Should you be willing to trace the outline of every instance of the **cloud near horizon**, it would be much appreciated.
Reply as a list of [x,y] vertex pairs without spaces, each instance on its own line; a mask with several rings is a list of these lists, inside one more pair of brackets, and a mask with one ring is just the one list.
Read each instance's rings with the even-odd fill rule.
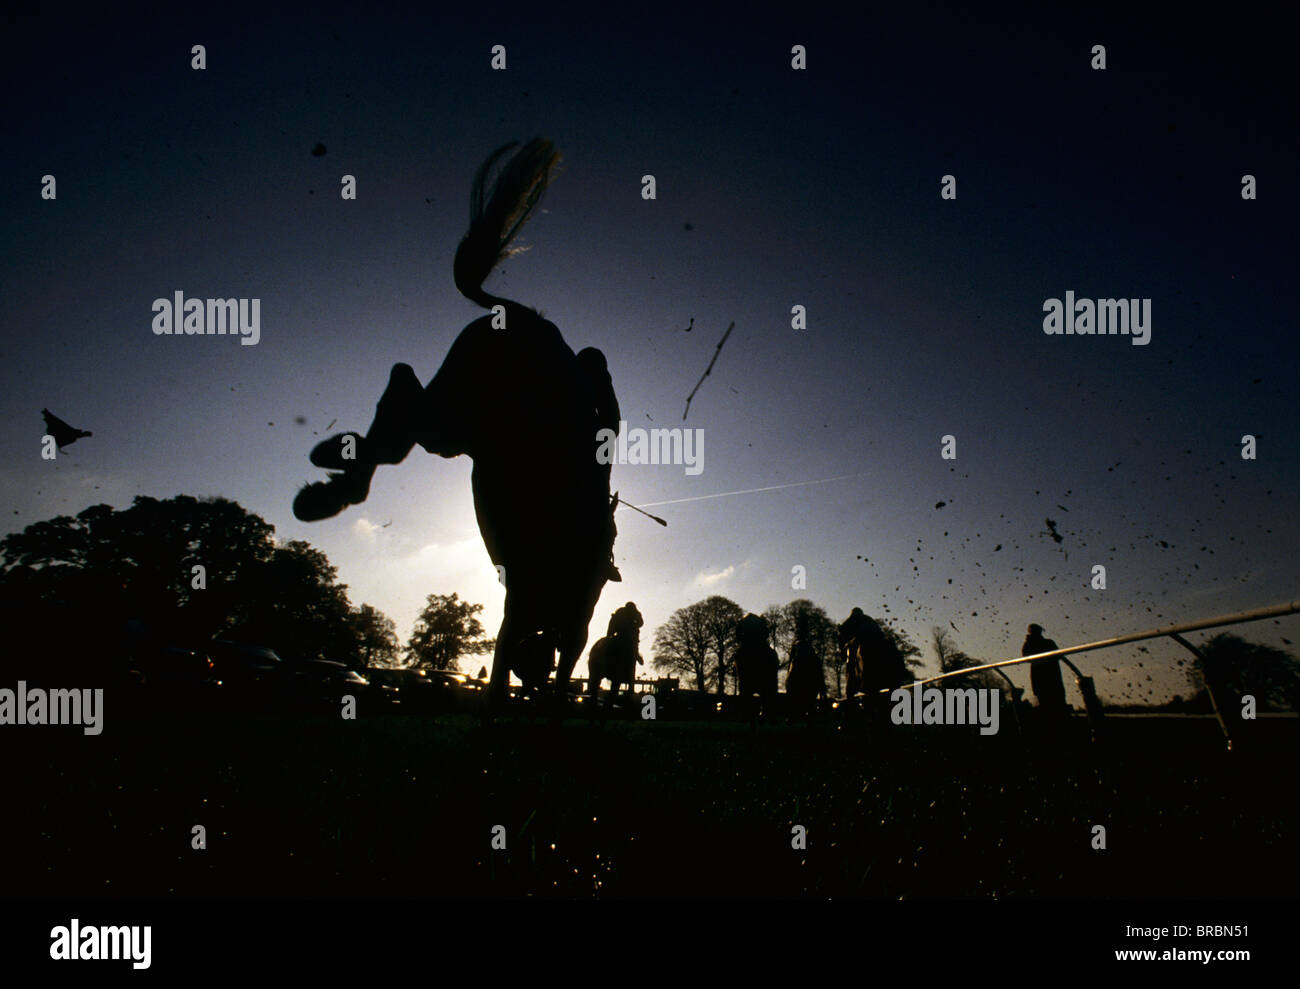
[[733,564],[716,573],[699,572],[690,584],[688,589],[695,590],[700,589],[713,590],[723,584],[736,574],[737,567]]

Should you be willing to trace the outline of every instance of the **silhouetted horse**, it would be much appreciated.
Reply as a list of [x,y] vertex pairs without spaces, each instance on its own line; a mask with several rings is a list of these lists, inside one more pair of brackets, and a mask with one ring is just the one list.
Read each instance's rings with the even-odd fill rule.
[[588,657],[589,679],[589,694],[598,695],[601,680],[609,680],[611,685],[610,704],[618,694],[620,684],[632,689],[635,684],[636,666],[645,664],[639,653],[639,631],[644,621],[634,603],[629,602],[611,616],[606,635],[594,644]]
[[[779,658],[768,642],[768,624],[761,616],[749,613],[739,622],[737,628],[738,645],[733,661],[738,675],[740,696],[751,717],[756,718],[760,707],[766,713],[771,713],[776,703]],[[754,704],[755,695],[759,696],[759,705]]]
[[821,657],[810,640],[805,617],[801,612],[796,619],[795,637],[791,648],[789,670],[786,682],[786,691],[790,706],[790,714],[809,715],[815,711],[818,699],[826,697],[826,689],[824,669]]
[[895,644],[885,635],[876,622],[862,612],[860,608],[854,608],[850,616],[840,627],[839,640],[846,664],[846,696],[851,704],[857,704],[857,695],[863,695],[863,705],[869,712],[878,712],[888,706],[888,694],[881,694],[882,690],[892,690],[911,681],[903,656]]
[[472,485],[477,522],[493,564],[504,568],[505,614],[498,634],[488,693],[493,706],[505,696],[512,669],[530,687],[545,683],[559,649],[557,687],[561,697],[587,640],[589,621],[606,579],[620,579],[611,559],[615,530],[606,467],[596,462],[596,430],[617,410],[603,355],[591,349],[576,357],[554,325],[523,305],[485,293],[481,285],[497,263],[513,252],[508,247],[539,201],[560,158],[550,142],[537,137],[509,158],[491,183],[487,176],[514,144],[497,149],[477,171],[471,193],[471,224],[455,256],[454,277],[461,294],[494,312],[471,323],[457,337],[435,377],[423,389],[409,364],[395,364],[368,434],[337,433],[312,450],[312,463],[333,471],[328,481],[306,486],[293,502],[295,515],[306,522],[326,518],[365,500],[377,464],[399,464],[416,444],[445,459],[467,453],[473,460]]
[[636,642],[619,635],[600,637],[592,647],[588,658],[589,678],[589,692],[594,695],[598,694],[602,680],[609,680],[612,695],[617,696],[621,685],[630,689],[634,686],[636,677],[636,665],[645,663],[638,653]]

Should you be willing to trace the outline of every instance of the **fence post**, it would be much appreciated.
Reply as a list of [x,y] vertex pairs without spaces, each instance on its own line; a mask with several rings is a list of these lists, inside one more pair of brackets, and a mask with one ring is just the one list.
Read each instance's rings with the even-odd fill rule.
[[1203,653],[1180,634],[1171,632],[1168,637],[1189,650],[1200,662],[1199,668],[1209,696],[1213,710],[1225,738],[1227,749],[1231,751],[1233,743],[1233,736],[1223,716],[1218,697],[1210,680],[1209,671]]

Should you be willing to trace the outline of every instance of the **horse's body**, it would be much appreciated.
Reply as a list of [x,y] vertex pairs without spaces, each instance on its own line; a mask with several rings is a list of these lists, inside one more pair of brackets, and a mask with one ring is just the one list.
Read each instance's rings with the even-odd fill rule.
[[602,637],[593,645],[588,658],[589,678],[589,694],[598,695],[602,681],[609,680],[612,696],[617,696],[621,685],[631,689],[635,684],[637,664],[641,662],[636,639],[622,631]]
[[[562,694],[588,640],[588,626],[602,590],[613,539],[608,489],[594,455],[596,426],[581,382],[575,377],[574,356],[553,324],[521,306],[508,309],[506,329],[482,328],[483,346],[511,355],[486,366],[492,371],[479,394],[498,396],[474,427],[472,484],[476,516],[492,563],[503,568],[507,599],[492,675],[492,690],[503,692],[506,667],[527,682],[542,665],[525,657],[511,658],[510,650],[547,653],[542,680],[550,674],[554,651],[560,652],[556,688]],[[535,419],[539,409],[547,410],[547,443],[520,440],[520,426]],[[521,512],[521,494],[528,492],[528,509]]]
[[852,697],[858,694],[873,696],[886,689],[892,690],[908,682],[905,666],[896,648],[889,643],[884,650],[872,649],[870,645],[856,641],[846,647],[847,696]]
[[786,690],[793,711],[805,714],[813,712],[818,699],[826,696],[826,689],[824,669],[821,658],[811,643],[805,638],[797,638],[791,648],[789,671],[786,683]]
[[[733,658],[733,665],[737,672],[739,691],[745,709],[756,719],[760,708],[769,714],[775,706],[778,689],[777,681],[780,662],[777,654],[767,641],[768,629],[766,621],[757,615],[748,614],[738,623],[737,632],[739,643]],[[755,706],[753,698],[756,694],[760,698],[759,705]]]
[[745,697],[758,695],[768,702],[777,694],[777,676],[779,668],[779,658],[773,648],[765,642],[742,644],[737,650],[734,661],[738,674],[740,694]]
[[846,695],[852,702],[859,695],[863,695],[866,706],[871,711],[888,705],[888,695],[881,692],[895,689],[912,680],[900,651],[873,620],[854,608],[854,612],[841,628],[840,645],[845,657],[846,671]]

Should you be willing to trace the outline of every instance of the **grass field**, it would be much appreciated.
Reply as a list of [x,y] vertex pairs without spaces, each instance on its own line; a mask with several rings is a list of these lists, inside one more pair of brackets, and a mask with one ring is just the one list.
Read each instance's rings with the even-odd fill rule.
[[[749,726],[731,723],[503,720],[486,728],[469,715],[359,719],[260,716],[118,721],[93,739],[72,728],[11,728],[6,732],[5,893],[17,897],[227,896],[612,897],[1293,897],[1300,869],[1294,838],[1300,818],[1294,782],[1300,722],[1261,722],[1256,747],[1228,755],[1210,718],[1113,718],[1104,748],[1082,739],[1049,747],[1022,742],[1008,726],[992,739],[941,727],[894,728],[882,740],[827,724]],[[191,827],[206,827],[207,849],[191,849]],[[792,849],[792,826],[807,828],[807,849]],[[506,849],[490,848],[493,826],[505,827]],[[1106,850],[1092,848],[1092,827],[1106,827]]]

